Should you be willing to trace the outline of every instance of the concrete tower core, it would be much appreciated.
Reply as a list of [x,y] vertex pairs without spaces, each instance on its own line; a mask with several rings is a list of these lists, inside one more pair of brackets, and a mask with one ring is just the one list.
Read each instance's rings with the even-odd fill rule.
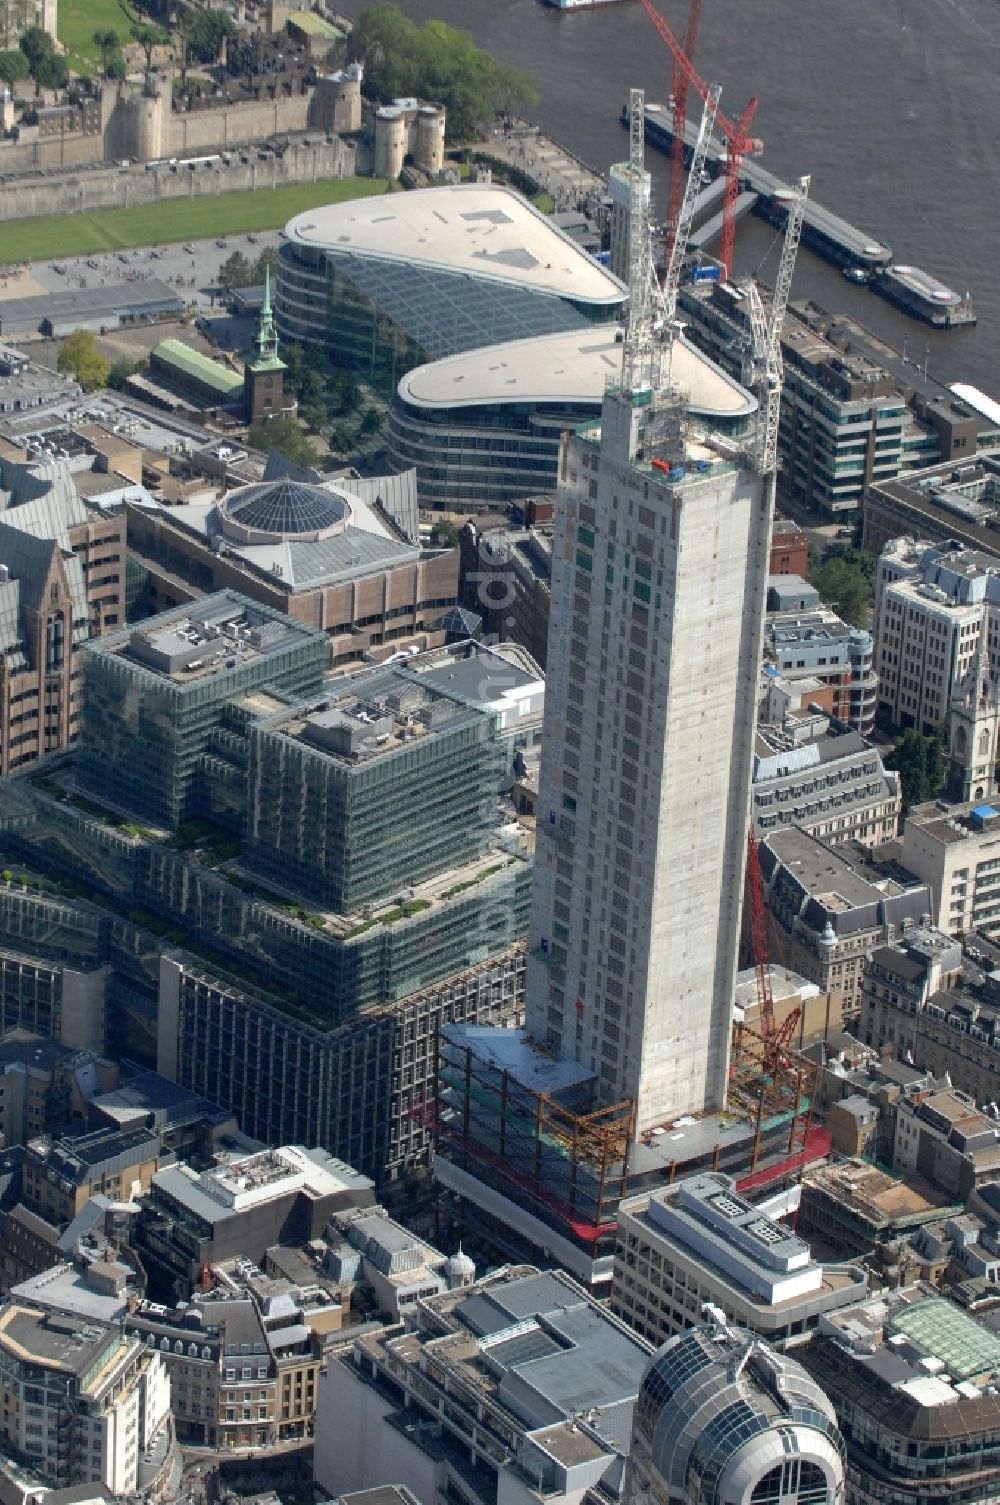
[[634,1100],[636,1135],[685,1113],[721,1108],[725,1102],[758,676],[773,503],[773,479],[751,471],[738,444],[714,434],[682,433],[684,401],[678,393],[612,388],[605,396],[601,421],[567,438],[562,459],[553,554],[551,616],[526,1018],[529,1036],[593,1072],[601,1105]]

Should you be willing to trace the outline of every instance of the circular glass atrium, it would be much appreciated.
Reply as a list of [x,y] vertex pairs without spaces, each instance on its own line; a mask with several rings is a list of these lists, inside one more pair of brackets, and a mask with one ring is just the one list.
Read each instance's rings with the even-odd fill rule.
[[224,535],[236,541],[247,543],[262,543],[289,539],[305,542],[328,538],[346,529],[351,520],[351,507],[347,498],[322,487],[286,478],[238,487],[225,497],[219,507]]

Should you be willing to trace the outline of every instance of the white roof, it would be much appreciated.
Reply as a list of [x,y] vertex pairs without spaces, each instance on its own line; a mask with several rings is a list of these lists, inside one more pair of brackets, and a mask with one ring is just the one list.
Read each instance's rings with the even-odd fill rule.
[[[606,386],[620,376],[622,347],[617,341],[618,327],[611,324],[487,346],[446,357],[411,370],[401,379],[397,390],[402,401],[424,408],[472,406],[508,402],[592,403],[599,409]],[[707,416],[734,418],[753,413],[757,403],[748,392],[679,334],[674,343],[672,378],[688,396],[688,409]]]
[[289,241],[415,266],[430,267],[510,284],[598,306],[617,305],[625,298],[625,286],[520,195],[507,188],[487,183],[435,187],[350,201],[305,211],[288,222],[285,233]]

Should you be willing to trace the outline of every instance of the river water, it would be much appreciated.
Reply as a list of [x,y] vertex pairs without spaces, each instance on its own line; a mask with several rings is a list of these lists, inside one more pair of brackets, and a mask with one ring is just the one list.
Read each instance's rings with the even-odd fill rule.
[[[723,84],[722,108],[735,119],[753,93],[760,99],[753,132],[764,139],[763,164],[785,178],[812,173],[812,197],[874,237],[890,243],[897,261],[919,264],[962,293],[970,290],[979,325],[973,329],[938,331],[897,311],[805,250],[800,252],[792,296],[813,298],[831,311],[845,311],[923,363],[942,381],[966,380],[1000,396],[1000,0],[704,0],[695,61],[703,77]],[[468,30],[479,44],[531,76],[540,94],[528,113],[545,131],[603,173],[628,150],[618,116],[630,87],[644,86],[648,99],[666,102],[671,86],[671,58],[637,0],[565,14],[534,0],[396,0],[417,22],[434,17]],[[778,255],[773,229],[750,217],[737,227],[737,270],[773,274]],[[683,36],[687,22],[687,0],[658,0],[674,33]],[[647,158],[664,210],[666,175],[664,159],[651,148]],[[338,0],[338,8],[356,17],[365,0]]]

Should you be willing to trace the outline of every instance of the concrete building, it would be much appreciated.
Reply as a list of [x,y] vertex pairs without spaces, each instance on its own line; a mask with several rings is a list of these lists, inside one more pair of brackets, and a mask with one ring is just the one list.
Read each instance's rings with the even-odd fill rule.
[[[526,1024],[530,1033],[595,1075],[602,1104],[634,1100],[637,1133],[676,1114],[723,1105],[725,1090],[756,685],[771,518],[768,487],[706,446],[683,470],[679,400],[609,391],[600,425],[579,433],[567,447],[553,550],[553,653],[549,659]],[[671,481],[649,462],[672,454]],[[713,643],[711,676],[704,680],[708,637]],[[621,727],[621,740],[604,736],[610,722]],[[619,493],[628,497],[626,513],[614,502]]]
[[836,848],[802,830],[793,828],[768,834],[759,851],[769,919],[778,949],[796,971],[830,994],[846,1023],[856,1022],[860,1011],[866,959],[876,947],[894,941],[914,927],[931,923],[932,904],[929,887],[890,861],[880,861],[877,855],[851,841]]
[[865,1043],[879,1050],[885,1049],[899,1060],[919,1060],[917,1032],[918,1021],[931,997],[959,980],[962,968],[962,948],[959,942],[940,930],[922,928],[911,931],[893,944],[876,948],[869,957],[863,978],[860,1035]]
[[[826,313],[811,302],[791,303],[782,328],[781,345],[785,373],[778,443],[783,460],[781,489],[832,518],[845,518],[860,508],[867,488],[954,452],[974,453],[979,426],[974,413],[962,405],[936,402],[915,369],[893,359],[883,342],[876,345],[861,326]],[[725,282],[682,287],[680,303],[695,342],[738,377],[749,347],[748,295],[745,286]]]
[[278,477],[240,486],[215,500],[209,498],[178,507],[148,501],[125,508],[129,558],[146,573],[148,604],[161,611],[219,590],[234,591],[312,627],[322,627],[329,640],[329,657],[335,668],[387,656],[407,644],[432,649],[447,639],[441,620],[458,599],[458,551],[421,549],[416,545],[416,492],[412,471],[408,477],[317,485]]
[[867,1290],[867,1274],[859,1265],[824,1266],[813,1259],[808,1244],[738,1194],[732,1177],[709,1172],[687,1178],[662,1191],[625,1201],[620,1208],[610,1309],[650,1342],[657,1343],[700,1323],[706,1302],[720,1310],[727,1319],[778,1346],[799,1342],[815,1329],[821,1313],[857,1303]]
[[41,27],[55,42],[57,33],[57,0],[3,0],[0,4],[0,48],[11,49],[16,47],[25,30],[34,26]]
[[89,790],[175,831],[182,820],[198,814],[202,791],[199,766],[228,706],[238,695],[265,686],[297,696],[319,690],[328,655],[324,632],[295,622],[230,591],[222,591],[134,628],[119,628],[90,643],[85,661],[80,776]]
[[885,771],[878,751],[845,725],[818,714],[790,713],[781,726],[758,724],[753,768],[752,815],[759,836],[793,825],[835,846],[851,839],[872,847],[896,838],[902,797],[898,774]]
[[975,677],[980,650],[984,655],[983,673],[994,682],[1000,672],[1000,562],[995,555],[953,544],[941,546],[903,536],[887,543],[879,556],[874,611],[879,707],[896,725],[929,733],[944,721],[953,703],[962,697]]
[[922,1283],[883,1293],[856,1307],[823,1320],[821,1333],[797,1356],[832,1404],[847,1448],[847,1501],[859,1505],[891,1499],[960,1499],[984,1505],[995,1497],[1000,1477],[1000,1457],[995,1439],[1000,1427],[1000,1398],[996,1383],[1000,1362],[1000,1345],[994,1328]]
[[927,884],[931,894],[933,923],[947,934],[958,935],[977,930],[987,937],[1000,936],[1000,811],[980,798],[977,802],[952,805],[937,801],[912,808],[903,824],[902,863]]
[[170,1423],[170,1385],[160,1357],[110,1324],[9,1302],[0,1308],[0,1378],[8,1403],[0,1414],[0,1435],[6,1447],[37,1470],[51,1488],[100,1483],[115,1495],[134,1493],[149,1482],[143,1459],[168,1439]]
[[276,309],[278,331],[284,341],[322,344],[337,363],[353,366],[388,396],[410,368],[461,351],[534,335],[583,329],[618,316],[625,298],[625,287],[515,192],[485,183],[431,188],[386,199],[357,200],[307,212],[289,222],[280,252]]
[[633,1409],[650,1348],[560,1271],[540,1273],[532,1267],[512,1266],[458,1290],[426,1298],[416,1307],[411,1324],[363,1334],[333,1357],[319,1384],[314,1480],[330,1497],[372,1487],[388,1478],[404,1477],[420,1501],[437,1501],[458,1489],[469,1505],[525,1505],[545,1499],[571,1503],[600,1486],[602,1497],[620,1501]]
[[372,1204],[372,1181],[323,1151],[288,1145],[233,1159],[199,1173],[183,1163],[157,1172],[141,1205],[134,1233],[134,1245],[148,1276],[151,1296],[171,1302],[190,1299],[205,1267],[239,1256],[261,1264],[268,1248],[276,1243],[304,1243],[320,1235],[333,1213],[355,1206]]
[[[599,418],[606,385],[616,377],[621,361],[621,329],[613,325],[599,331],[589,326],[495,345],[478,346],[409,370],[399,381],[389,412],[387,443],[394,466],[416,468],[422,505],[461,511],[499,510],[539,493],[556,489],[563,432]],[[745,432],[756,403],[734,380],[679,334],[673,349],[673,378],[685,395],[692,420],[719,432],[736,435]]]
[[463,605],[481,616],[486,640],[516,642],[526,649],[540,666],[546,663],[549,628],[552,558],[552,524],[545,522],[519,529],[502,527],[481,530],[470,520],[462,529],[460,539],[461,598]]
[[834,688],[833,714],[865,737],[873,732],[877,705],[878,678],[874,671],[874,643],[871,634],[864,630],[850,627],[827,608],[815,608],[810,610],[768,613],[765,635],[765,659],[783,678],[809,677]]
[[0,457],[0,658],[4,671],[0,679],[0,775],[23,770],[45,755],[69,747],[79,735],[80,649],[89,637],[113,629],[124,620],[124,528],[121,514],[82,499],[66,462],[19,462]]
[[148,1190],[160,1158],[160,1140],[145,1127],[126,1129],[105,1129],[72,1139],[32,1139],[27,1145],[23,1170],[25,1203],[33,1210],[58,1227],[67,1226],[93,1194],[105,1194],[116,1200],[128,1201]]
[[631,263],[631,214],[633,195],[636,186],[648,212],[651,190],[651,176],[644,167],[636,185],[634,171],[629,161],[611,165],[608,180],[608,190],[611,203],[609,222],[609,269],[624,285],[629,283]]
[[785,1500],[791,1505],[840,1505],[844,1497],[845,1450],[832,1405],[817,1383],[797,1361],[773,1350],[745,1328],[729,1327],[720,1311],[713,1311],[707,1324],[670,1339],[649,1361],[636,1407],[625,1492],[626,1505],[708,1505],[723,1499],[730,1505],[749,1505],[753,1502]]
[[411,98],[398,98],[389,103],[375,106],[371,111],[369,124],[373,142],[374,174],[392,181],[398,179],[408,159],[425,174],[433,176],[441,172],[444,164],[444,147],[446,124],[446,112],[444,107]]
[[[84,1128],[94,1095],[118,1081],[118,1067],[109,1060],[98,1058],[92,1051],[70,1048],[50,1036],[35,1035],[19,1027],[20,1020],[0,1035],[0,1148],[23,1144],[45,1133],[61,1134]],[[6,981],[17,965],[10,951],[0,954],[0,971]]]
[[977,454],[922,467],[908,475],[869,486],[864,499],[864,548],[876,557],[892,541],[903,536],[924,539],[945,548],[953,540],[970,549],[998,554],[997,524],[1000,511],[1000,448],[984,448]]

